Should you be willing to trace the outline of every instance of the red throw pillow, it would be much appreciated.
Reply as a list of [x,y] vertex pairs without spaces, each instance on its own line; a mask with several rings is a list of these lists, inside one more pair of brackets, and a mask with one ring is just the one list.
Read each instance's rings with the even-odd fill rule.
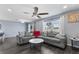
[[41,35],[40,31],[34,31],[34,33],[33,33],[35,37],[37,37]]

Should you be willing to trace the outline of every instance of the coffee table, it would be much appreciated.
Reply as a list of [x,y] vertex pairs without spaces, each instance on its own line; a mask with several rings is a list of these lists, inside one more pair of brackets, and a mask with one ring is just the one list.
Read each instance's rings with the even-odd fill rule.
[[29,40],[30,46],[30,48],[41,48],[42,44],[44,41],[43,39],[39,38],[34,38]]

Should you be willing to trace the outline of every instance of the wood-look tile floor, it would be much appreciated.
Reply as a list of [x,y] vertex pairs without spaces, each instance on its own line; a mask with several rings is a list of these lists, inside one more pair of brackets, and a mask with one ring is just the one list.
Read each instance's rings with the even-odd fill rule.
[[18,46],[16,42],[16,38],[8,38],[10,39],[6,39],[5,42],[0,44],[0,54],[79,54],[79,49],[73,49],[70,47],[66,47],[66,49],[63,49],[65,50],[52,46],[47,44],[43,44],[41,48],[41,50],[34,49],[30,49],[30,45],[28,44],[22,46]]

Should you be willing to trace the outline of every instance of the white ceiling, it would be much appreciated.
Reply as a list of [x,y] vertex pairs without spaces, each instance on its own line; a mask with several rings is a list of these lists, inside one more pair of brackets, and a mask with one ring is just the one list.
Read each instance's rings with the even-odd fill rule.
[[[8,20],[15,21],[19,19],[23,19],[28,21],[32,21],[35,20],[35,17],[32,17],[33,9],[34,7],[38,7],[39,9],[38,13],[39,12],[42,12],[40,13],[44,12],[48,12],[49,14],[44,16],[40,16],[43,18],[55,15],[59,14],[63,12],[64,12],[75,9],[79,8],[79,5],[77,4],[69,4],[67,9],[66,7],[65,9],[63,8],[65,4],[1,4],[0,7],[0,20]],[[13,10],[10,12],[7,10],[9,9]],[[24,12],[27,12],[27,14],[24,14]]]

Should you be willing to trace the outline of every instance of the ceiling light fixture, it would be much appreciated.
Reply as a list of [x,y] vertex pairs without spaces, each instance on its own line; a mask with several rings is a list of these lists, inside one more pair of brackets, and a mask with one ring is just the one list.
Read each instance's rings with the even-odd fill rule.
[[13,9],[8,9],[9,12],[13,11],[11,10]]
[[26,21],[22,19],[17,20],[20,21],[22,23],[24,23]]
[[63,8],[67,8],[69,6],[65,5],[64,6]]
[[21,23],[30,22],[29,20],[21,19],[17,20],[21,22]]

